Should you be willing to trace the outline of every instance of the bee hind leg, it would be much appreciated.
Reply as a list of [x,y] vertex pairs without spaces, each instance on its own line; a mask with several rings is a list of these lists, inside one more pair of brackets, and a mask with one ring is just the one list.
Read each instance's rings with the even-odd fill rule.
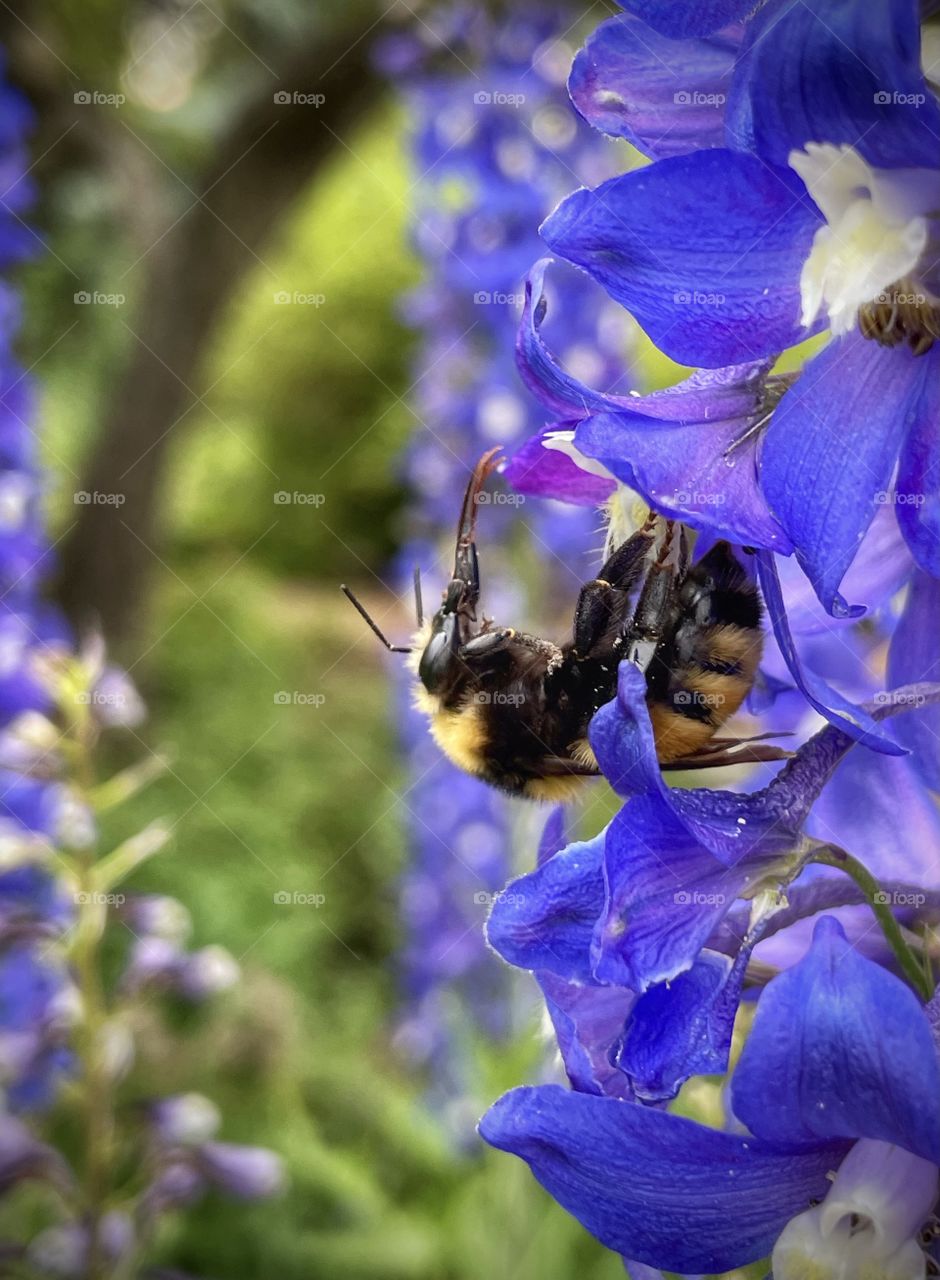
[[687,551],[687,544],[683,536],[675,537],[675,522],[669,520],[656,559],[649,569],[631,619],[624,633],[627,648],[626,656],[640,666],[641,670],[646,670],[660,641],[666,633],[675,615],[677,595]]

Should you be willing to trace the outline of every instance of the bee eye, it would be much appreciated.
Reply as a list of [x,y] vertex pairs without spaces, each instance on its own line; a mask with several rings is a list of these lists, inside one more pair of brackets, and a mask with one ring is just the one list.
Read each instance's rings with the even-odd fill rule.
[[437,692],[447,681],[451,673],[457,620],[454,615],[447,615],[434,631],[421,657],[418,670],[419,678],[430,693]]

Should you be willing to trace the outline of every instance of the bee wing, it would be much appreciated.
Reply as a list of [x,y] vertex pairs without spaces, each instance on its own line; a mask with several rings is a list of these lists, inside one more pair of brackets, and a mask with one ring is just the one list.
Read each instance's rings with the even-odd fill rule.
[[738,764],[780,761],[792,758],[795,753],[778,747],[763,744],[757,739],[716,738],[711,740],[703,749],[694,755],[675,759],[661,766],[663,771],[691,770],[727,766]]

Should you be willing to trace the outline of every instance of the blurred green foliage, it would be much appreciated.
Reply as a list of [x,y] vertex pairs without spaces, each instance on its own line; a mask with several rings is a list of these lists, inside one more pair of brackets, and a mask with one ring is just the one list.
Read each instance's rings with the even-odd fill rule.
[[[196,441],[177,450],[169,490],[171,528],[189,550],[223,538],[242,545],[257,542],[258,557],[273,568],[306,575],[362,574],[362,563],[382,569],[393,547],[392,517],[403,496],[395,481],[397,454],[416,421],[404,398],[409,384],[410,335],[396,317],[400,295],[417,280],[417,265],[407,251],[407,193],[410,182],[401,115],[383,108],[381,119],[374,120],[335,161],[292,218],[275,253],[265,255],[270,270],[258,267],[230,316],[210,366],[209,412],[195,422]],[[321,496],[322,506],[297,503],[273,504],[274,492]],[[279,297],[317,300],[281,303]]]
[[[120,743],[111,764],[164,748],[173,760],[167,775],[113,817],[104,838],[115,841],[158,815],[174,824],[173,846],[135,877],[134,888],[173,893],[193,911],[196,943],[222,942],[240,959],[246,980],[204,1017],[148,1003],[136,1020],[142,1056],[119,1101],[127,1116],[148,1092],[202,1090],[221,1104],[226,1139],[272,1146],[286,1158],[292,1183],[283,1200],[246,1207],[215,1197],[169,1222],[159,1242],[160,1261],[200,1276],[444,1280],[513,1275],[514,1280],[616,1280],[623,1268],[545,1196],[517,1161],[479,1146],[459,1151],[392,1042],[396,1007],[397,881],[407,855],[395,788],[400,779],[380,652],[335,588],[343,573],[368,580],[367,566],[385,567],[402,501],[394,461],[414,420],[406,406],[410,342],[395,316],[396,299],[417,277],[404,245],[408,172],[401,121],[383,110],[297,209],[269,261],[281,291],[325,295],[322,306],[276,303],[269,273],[259,268],[241,292],[211,356],[207,407],[176,440],[164,506],[170,545],[158,575],[143,650],[132,668],[151,710],[150,725]],[[66,524],[79,460],[93,437],[94,415],[125,341],[119,314],[91,308],[86,329],[45,368],[43,415],[56,522]],[[465,1050],[478,1111],[507,1087],[537,1077],[544,1049],[534,1005],[515,1045],[496,1047],[467,1037]],[[27,276],[37,333],[51,273],[41,268]],[[324,493],[324,504],[274,504],[276,490]],[[325,895],[322,907],[274,901],[282,892]],[[274,701],[280,692],[323,695],[323,706]]]

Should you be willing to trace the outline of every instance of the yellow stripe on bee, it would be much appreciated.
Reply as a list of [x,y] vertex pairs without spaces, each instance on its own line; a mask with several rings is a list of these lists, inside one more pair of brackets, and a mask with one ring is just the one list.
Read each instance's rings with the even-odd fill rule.
[[573,775],[527,780],[523,786],[523,794],[529,799],[559,804],[570,803],[578,797],[587,778],[580,775]]
[[416,692],[415,701],[417,706],[429,716],[431,734],[443,753],[456,765],[467,772],[477,775],[484,771],[487,738],[480,707],[472,704],[458,710],[441,710],[439,700],[421,688]]
[[660,703],[653,702],[648,706],[656,748],[657,758],[663,763],[695,754],[714,736],[715,727],[709,723],[687,717]]

